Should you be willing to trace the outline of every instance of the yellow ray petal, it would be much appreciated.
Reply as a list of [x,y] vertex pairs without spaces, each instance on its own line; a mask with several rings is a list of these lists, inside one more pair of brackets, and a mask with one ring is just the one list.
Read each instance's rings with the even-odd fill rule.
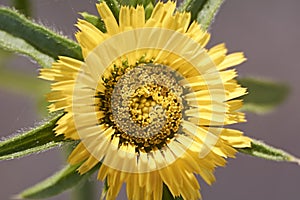
[[110,9],[104,1],[103,3],[97,4],[96,3],[97,9],[106,26],[107,33],[111,35],[113,35],[119,33],[119,27],[117,22],[113,14]]
[[68,162],[72,165],[79,163],[87,159],[90,155],[90,153],[86,148],[82,142],[81,143],[80,142],[72,152],[68,158]]
[[78,168],[78,172],[81,174],[83,174],[87,172],[92,169],[95,165],[99,163],[99,160],[92,156],[91,156]]
[[245,55],[241,52],[237,52],[239,53],[234,53],[227,55],[223,62],[222,63],[218,65],[218,69],[221,70],[227,69],[227,68],[235,66],[240,64],[244,62],[247,59],[243,56]]

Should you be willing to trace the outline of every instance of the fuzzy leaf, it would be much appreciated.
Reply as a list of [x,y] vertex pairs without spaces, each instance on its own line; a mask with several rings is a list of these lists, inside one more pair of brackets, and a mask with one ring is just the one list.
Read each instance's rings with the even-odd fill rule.
[[201,24],[202,29],[207,30],[212,22],[213,22],[214,18],[220,7],[224,1],[225,0],[184,0],[180,5],[178,8],[179,11],[184,12],[182,11],[191,12],[191,22],[195,21],[195,20],[200,24]]
[[200,26],[205,30],[207,30],[213,22],[216,15],[221,6],[224,1],[225,0],[208,0],[203,6],[200,12],[198,12],[197,19],[198,23],[202,25]]
[[273,147],[262,142],[257,140],[253,140],[250,148],[242,148],[238,149],[239,152],[253,156],[258,157],[265,159],[277,161],[281,161],[292,162],[300,164],[300,160],[292,155],[280,149]]
[[0,30],[0,48],[4,49],[4,50],[16,53],[22,54],[28,56],[34,60],[41,66],[46,68],[51,66],[51,65],[54,60],[54,59],[47,55],[42,53],[32,46],[25,41],[23,39],[12,36],[12,35]]
[[59,114],[51,119],[51,120],[33,129],[4,140],[0,142],[0,160],[7,160],[25,156],[31,154],[41,152],[60,145],[64,142],[64,136],[58,136],[57,138],[53,132],[53,128],[54,128],[57,121],[63,114]]
[[56,59],[60,56],[66,56],[81,60],[82,58],[81,50],[79,45],[73,41],[53,32],[48,29],[29,20],[25,17],[17,12],[8,8],[0,7],[0,30],[1,30],[25,41],[37,50],[51,57]]
[[86,180],[100,167],[100,163],[88,172],[82,175],[80,175],[77,171],[77,169],[81,164],[82,163],[75,165],[69,165],[65,167],[65,168],[48,178],[32,187],[25,190],[18,195],[17,198],[22,199],[34,199],[49,198],[49,197],[57,195],[73,187],[84,181],[88,181]]
[[243,97],[244,101],[244,105],[242,109],[243,111],[247,111],[257,113],[264,113],[270,111],[283,102],[288,95],[289,89],[285,84],[262,80],[251,78],[242,78],[244,79],[239,79],[238,82],[243,86],[247,88],[248,88],[248,93],[247,95]]

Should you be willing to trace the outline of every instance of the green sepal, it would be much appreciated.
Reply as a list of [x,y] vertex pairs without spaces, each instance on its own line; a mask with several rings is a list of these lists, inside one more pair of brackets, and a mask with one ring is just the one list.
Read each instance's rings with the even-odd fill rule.
[[34,47],[22,39],[14,36],[5,32],[0,30],[0,48],[1,48],[7,51],[22,54],[27,56],[31,58],[36,61],[39,65],[45,68],[49,68],[54,60],[53,58],[39,51]]
[[257,157],[269,160],[278,161],[292,162],[300,164],[300,160],[294,156],[282,150],[271,146],[264,143],[260,141],[256,140],[253,139],[252,143],[251,141],[251,147],[249,148],[238,148],[237,150],[242,153],[256,157]]
[[119,21],[119,20],[120,4],[118,0],[99,0],[99,3],[105,2],[110,9],[114,16],[117,22]]
[[146,20],[149,19],[152,13],[154,6],[156,3],[156,1],[154,0],[118,0],[119,4],[123,6],[130,6],[137,7],[137,5],[142,5],[144,7],[145,13],[145,18]]
[[101,193],[100,200],[104,200],[107,194],[109,187],[109,186],[107,182],[107,178],[105,178],[103,182],[103,187]]
[[119,4],[122,5],[137,7],[135,6],[139,5],[143,5],[145,7],[150,4],[155,5],[155,2],[157,1],[153,0],[118,0]]
[[203,30],[207,30],[213,21],[215,16],[218,11],[224,0],[184,0],[177,9],[181,12],[190,12],[191,14],[191,22],[196,21],[200,24]]
[[60,56],[66,56],[80,60],[82,60],[81,48],[78,44],[73,41],[54,32],[44,27],[29,20],[21,14],[14,10],[8,9],[10,8],[0,7],[0,30],[9,33],[15,37],[23,39],[25,41],[37,50],[51,57],[56,59]]
[[48,198],[59,194],[81,183],[83,183],[88,180],[88,179],[96,170],[100,168],[101,164],[99,163],[88,172],[82,175],[79,174],[77,170],[81,163],[74,165],[68,165],[64,168],[58,172],[41,182],[25,190],[18,195],[17,194],[17,198],[22,199],[35,199]]
[[163,193],[162,200],[182,200],[184,199],[180,196],[178,197],[174,197],[167,186],[164,184],[163,185]]
[[154,3],[153,2],[149,2],[148,4],[144,6],[145,10],[145,19],[147,20],[151,17],[154,7]]
[[80,13],[85,20],[90,23],[96,27],[102,32],[104,33],[107,32],[104,22],[100,17],[90,14],[86,12],[81,12],[83,13]]
[[17,135],[11,137],[4,140],[0,142],[0,160],[7,160],[16,158],[26,156],[30,154],[41,152],[57,146],[59,146],[65,142],[64,136],[55,136],[53,129],[55,127],[56,123],[61,117],[64,114],[58,114],[50,120],[39,126],[35,128]]
[[145,19],[148,19],[151,15],[154,6],[156,1],[154,0],[98,0],[99,3],[103,2],[107,2],[106,3],[112,12],[116,20],[119,21],[119,17],[120,7],[123,6],[131,6],[135,7],[138,5],[143,5],[143,6],[145,9]]
[[243,97],[244,103],[242,110],[243,111],[247,111],[256,113],[260,114],[265,113],[272,110],[273,109],[285,100],[288,95],[289,91],[289,87],[285,84],[252,78],[242,78],[244,79],[239,79],[238,81],[242,86],[247,88],[248,92],[248,94]]

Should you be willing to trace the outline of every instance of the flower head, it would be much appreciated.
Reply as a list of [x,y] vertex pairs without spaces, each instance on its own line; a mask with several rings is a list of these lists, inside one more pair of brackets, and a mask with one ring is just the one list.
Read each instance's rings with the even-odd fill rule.
[[41,78],[54,81],[48,100],[52,103],[49,108],[51,112],[61,110],[66,113],[57,123],[55,131],[58,135],[63,134],[68,138],[81,141],[68,158],[71,164],[82,163],[78,170],[83,175],[98,163],[102,163],[97,178],[101,180],[107,179],[108,187],[107,199],[113,199],[117,196],[122,184],[126,183],[128,199],[162,199],[163,183],[167,185],[174,196],[181,196],[185,199],[200,199],[200,187],[194,174],[199,174],[210,185],[215,179],[213,173],[215,167],[225,165],[227,157],[233,157],[236,152],[235,147],[250,147],[250,139],[240,132],[223,126],[245,121],[243,113],[237,111],[242,105],[242,100],[237,98],[246,93],[246,89],[241,87],[234,78],[237,76],[236,70],[228,68],[242,63],[245,59],[242,53],[235,53],[226,55],[227,51],[223,43],[208,50],[204,48],[210,38],[209,34],[201,30],[196,22],[190,23],[190,13],[174,13],[175,2],[158,3],[155,7],[150,18],[146,20],[143,6],[131,7],[121,7],[118,23],[106,3],[97,4],[98,11],[105,23],[107,32],[103,33],[87,21],[79,20],[77,25],[80,31],[75,35],[81,47],[84,58],[84,62],[63,56],[49,69],[41,69]]

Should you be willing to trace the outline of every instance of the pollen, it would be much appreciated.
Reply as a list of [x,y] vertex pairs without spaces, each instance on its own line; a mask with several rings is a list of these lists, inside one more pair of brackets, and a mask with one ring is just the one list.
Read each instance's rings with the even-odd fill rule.
[[106,84],[106,94],[103,95],[99,94],[101,104],[99,104],[99,111],[106,111],[106,116],[100,120],[100,124],[106,123],[109,126],[113,126],[116,131],[112,138],[119,137],[119,146],[131,144],[135,146],[137,152],[149,152],[153,150],[162,148],[172,139],[178,134],[181,134],[180,125],[184,108],[182,101],[183,90],[182,86],[178,85],[178,79],[181,79],[177,72],[163,65],[158,65],[150,63],[138,64],[138,66],[126,66],[124,61],[122,66],[114,67],[109,78],[105,80]]

